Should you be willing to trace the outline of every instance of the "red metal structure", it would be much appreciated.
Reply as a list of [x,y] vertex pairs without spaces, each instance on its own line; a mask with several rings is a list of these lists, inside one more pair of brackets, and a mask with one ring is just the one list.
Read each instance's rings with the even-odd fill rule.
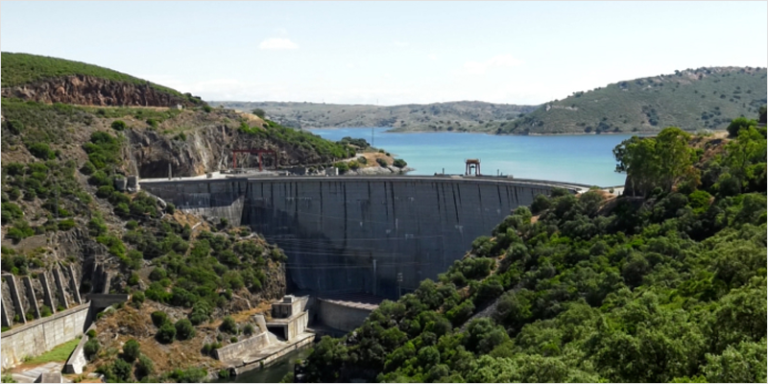
[[272,155],[274,162],[274,166],[276,167],[278,163],[278,159],[276,151],[272,150],[262,149],[233,149],[233,169],[237,169],[237,164],[236,155],[239,153],[245,153],[254,154],[258,155],[259,170],[262,171],[263,169],[263,155]]
[[467,176],[471,175],[474,170],[475,176],[479,176],[481,175],[480,168],[480,160],[478,159],[466,159],[465,170],[465,175]]

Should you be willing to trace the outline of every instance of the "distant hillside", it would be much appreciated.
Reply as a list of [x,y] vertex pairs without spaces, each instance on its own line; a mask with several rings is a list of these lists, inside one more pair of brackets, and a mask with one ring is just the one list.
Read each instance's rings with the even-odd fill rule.
[[566,99],[547,103],[528,115],[513,122],[495,122],[488,128],[500,134],[545,134],[568,133],[640,132],[654,132],[669,126],[677,126],[685,130],[714,129],[723,129],[736,117],[757,115],[760,107],[766,103],[766,68],[719,67],[680,71],[674,74],[624,81],[586,92],[577,92]]
[[173,89],[109,69],[90,64],[57,58],[20,53],[2,52],[2,96],[49,103],[54,102],[89,105],[154,106],[168,106],[178,104],[189,106],[205,105],[201,99],[190,94],[183,94]]
[[285,102],[225,102],[211,101],[212,106],[222,105],[226,107],[249,112],[257,108],[264,110],[269,118],[282,124],[299,128],[356,127],[368,127],[372,126],[391,127],[398,131],[448,131],[461,132],[490,130],[488,123],[492,121],[510,122],[529,112],[535,110],[538,106],[497,104],[474,101],[467,101],[427,104],[423,105],[415,104],[380,107],[371,105],[350,105]]

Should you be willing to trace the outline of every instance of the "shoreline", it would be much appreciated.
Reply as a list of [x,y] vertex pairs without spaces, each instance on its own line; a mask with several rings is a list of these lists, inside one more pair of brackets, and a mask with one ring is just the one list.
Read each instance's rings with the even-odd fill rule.
[[[390,133],[413,134],[420,133],[435,134],[439,133],[460,134],[481,134],[493,136],[578,136],[585,136],[590,135],[594,136],[611,135],[652,135],[657,134],[660,130],[654,131],[616,132],[597,133],[575,132],[551,133],[540,133],[518,134],[511,133],[499,134],[490,132],[476,131],[421,131],[417,130],[413,131],[397,131],[390,127],[322,127],[320,128],[299,128],[306,131],[315,130],[353,129],[387,128],[390,128],[382,133]],[[726,130],[711,130],[712,133],[723,132]],[[688,133],[695,134],[697,133],[694,131]]]

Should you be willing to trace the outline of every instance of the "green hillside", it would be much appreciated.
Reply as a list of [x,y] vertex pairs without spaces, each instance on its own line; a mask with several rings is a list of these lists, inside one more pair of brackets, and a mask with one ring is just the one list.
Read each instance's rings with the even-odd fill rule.
[[497,104],[475,101],[466,101],[426,104],[415,104],[387,106],[328,104],[289,102],[219,102],[213,101],[210,105],[218,105],[250,112],[255,109],[263,109],[269,118],[282,124],[298,128],[363,127],[393,127],[395,131],[405,132],[409,131],[450,132],[484,132],[489,130],[488,124],[492,121],[511,121],[538,108],[530,105]]
[[90,76],[118,82],[140,85],[148,84],[153,88],[161,92],[168,93],[183,98],[190,98],[190,95],[184,95],[173,89],[106,68],[90,64],[57,58],[21,53],[2,52],[0,58],[2,62],[2,88],[34,83],[48,79],[77,75]]
[[300,382],[441,382],[446,383],[497,382],[766,382],[766,130],[747,120],[735,139],[693,136],[677,128],[666,128],[655,137],[627,139],[614,150],[620,167],[644,189],[636,196],[623,195],[617,198],[597,189],[576,196],[562,189],[553,189],[551,196],[537,195],[530,207],[519,207],[490,233],[473,241],[471,252],[438,277],[438,281],[424,280],[417,289],[394,302],[386,300],[359,327],[339,340],[324,336],[298,371]]
[[705,129],[724,129],[732,119],[742,116],[755,116],[761,106],[766,103],[766,68],[719,67],[680,71],[673,74],[619,82],[587,92],[577,92],[568,98],[547,103],[524,117],[510,122],[494,121],[489,129],[500,134],[546,134],[569,133],[639,132],[655,132],[666,126],[677,126],[690,131]]

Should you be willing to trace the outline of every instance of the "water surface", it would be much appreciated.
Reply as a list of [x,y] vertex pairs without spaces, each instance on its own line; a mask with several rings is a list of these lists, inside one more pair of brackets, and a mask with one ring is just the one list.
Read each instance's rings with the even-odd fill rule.
[[325,138],[336,141],[346,136],[366,139],[370,144],[372,129],[374,146],[388,151],[407,161],[408,166],[417,169],[410,174],[429,175],[442,172],[453,174],[463,174],[465,158],[480,158],[482,174],[493,175],[500,173],[516,177],[579,183],[603,186],[623,185],[625,175],[614,172],[616,162],[612,152],[613,147],[632,135],[569,135],[547,136],[501,136],[472,133],[384,133],[388,128],[334,128],[330,129],[310,129],[309,131]]

